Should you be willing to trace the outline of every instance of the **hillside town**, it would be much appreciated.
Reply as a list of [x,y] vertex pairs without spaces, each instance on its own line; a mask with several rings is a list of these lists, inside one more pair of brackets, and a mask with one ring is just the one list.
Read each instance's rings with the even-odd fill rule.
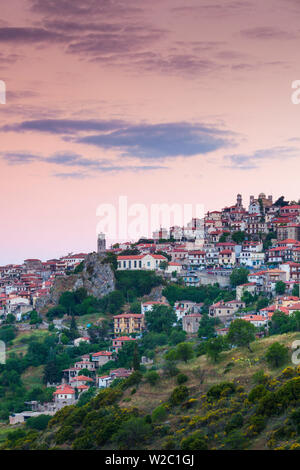
[[[171,302],[158,290],[156,297],[144,296],[140,303],[140,311],[130,311],[130,304],[112,316],[110,328],[107,333],[109,347],[82,354],[69,368],[64,369],[59,383],[48,383],[47,387],[55,387],[52,401],[45,403],[34,401],[28,402],[26,411],[10,414],[10,424],[22,423],[28,418],[46,414],[52,415],[64,406],[77,403],[81,396],[91,388],[107,388],[116,380],[128,378],[133,372],[132,367],[112,367],[103,374],[103,365],[116,361],[125,344],[134,343],[147,331],[146,314],[161,306],[171,308],[176,316],[176,323],[189,338],[197,335],[204,313],[216,320],[215,335],[220,336],[227,335],[231,322],[240,318],[255,326],[257,337],[268,334],[269,323],[274,313],[279,311],[288,316],[300,310],[299,286],[300,266],[300,205],[294,201],[287,203],[283,196],[274,202],[272,196],[261,193],[257,198],[251,196],[248,205],[244,208],[242,196],[238,194],[234,205],[215,211],[208,212],[203,219],[194,219],[185,227],[160,228],[151,239],[141,239],[135,242],[123,242],[107,248],[104,234],[98,234],[97,255],[115,257],[117,272],[134,271],[152,271],[163,279],[164,284],[198,288],[202,286],[217,286],[225,291],[230,290],[234,292],[234,299],[222,299],[210,304],[207,313],[205,303],[184,299]],[[40,307],[52,291],[58,279],[63,279],[80,272],[89,255],[80,252],[44,262],[37,259],[26,259],[22,265],[9,265],[0,267],[0,320],[2,325],[13,324],[19,332],[37,329],[48,330],[50,322]],[[67,346],[73,348],[92,343],[89,333],[90,324],[78,327],[76,338]],[[67,315],[53,321],[58,336],[67,328]],[[250,299],[261,296],[264,301],[260,309],[252,309]],[[139,359],[146,367],[154,363],[151,357],[143,356]],[[234,273],[239,273],[243,280],[236,283],[232,281]]]

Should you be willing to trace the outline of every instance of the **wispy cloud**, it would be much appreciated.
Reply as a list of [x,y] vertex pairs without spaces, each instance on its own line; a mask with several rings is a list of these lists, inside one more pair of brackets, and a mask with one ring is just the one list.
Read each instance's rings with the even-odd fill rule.
[[233,145],[231,133],[212,126],[211,127],[200,124],[191,124],[182,122],[180,123],[150,124],[144,124],[135,126],[131,126],[106,134],[102,134],[87,136],[79,139],[78,142],[91,145],[102,148],[110,149],[114,148],[120,150],[122,155],[142,159],[155,160],[183,156],[187,157],[204,154]]
[[65,178],[81,179],[95,176],[101,173],[137,172],[144,172],[169,169],[168,167],[159,165],[130,165],[114,163],[104,159],[89,159],[84,157],[79,154],[70,152],[58,153],[46,157],[40,155],[23,152],[0,152],[0,158],[10,165],[20,166],[21,165],[28,165],[34,163],[41,163],[68,168],[73,168],[77,171],[59,172],[52,173],[54,177]]
[[296,36],[294,32],[282,30],[281,28],[265,26],[263,27],[258,27],[241,30],[240,33],[243,36],[250,39],[267,40],[286,40],[295,39]]
[[100,131],[107,131],[117,129],[125,125],[124,121],[118,120],[82,120],[60,119],[38,119],[34,120],[28,120],[15,124],[3,126],[0,130],[5,131],[12,131],[19,132],[32,131],[53,134],[75,134],[79,132]]
[[46,42],[50,45],[51,42],[69,41],[71,38],[66,36],[65,34],[52,31],[43,28],[27,27],[0,27],[0,43],[18,43],[18,45],[22,44],[31,43],[39,43]]
[[172,8],[172,10],[175,14],[182,15],[189,15],[187,16],[196,15],[201,15],[217,17],[230,16],[242,12],[251,8],[253,8],[253,4],[251,2],[244,0],[223,0],[219,2],[212,2],[202,3],[202,5],[186,5]]
[[225,167],[227,168],[241,170],[249,170],[258,168],[260,164],[266,161],[270,161],[274,159],[281,159],[294,158],[299,156],[299,149],[295,147],[278,146],[266,149],[260,149],[255,151],[251,154],[233,154],[224,156],[225,161],[229,162]]
[[116,15],[125,16],[141,12],[140,2],[136,0],[128,0],[124,1],[120,0],[85,0],[84,2],[81,0],[32,0],[32,7],[33,11],[43,13],[51,16],[67,18],[74,17],[82,18],[87,17],[92,17],[95,15],[100,15],[104,17],[111,17]]
[[104,149],[111,149],[121,153],[121,155],[140,159],[157,160],[182,156],[188,157],[196,155],[206,154],[222,148],[227,148],[234,145],[234,133],[214,126],[200,123],[196,124],[185,122],[175,122],[152,124],[148,123],[136,124],[118,120],[109,120],[105,121],[93,120],[40,119],[40,120],[24,121],[20,123],[2,127],[1,131],[14,131],[19,132],[32,131],[69,136],[67,140],[77,143],[89,145]]

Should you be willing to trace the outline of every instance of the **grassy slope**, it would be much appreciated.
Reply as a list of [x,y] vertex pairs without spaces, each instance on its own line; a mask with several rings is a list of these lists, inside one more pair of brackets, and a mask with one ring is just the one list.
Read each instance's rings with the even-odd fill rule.
[[[300,333],[289,333],[283,335],[260,339],[251,344],[253,352],[249,352],[246,348],[240,348],[222,353],[221,359],[217,364],[213,364],[204,356],[192,359],[186,363],[180,362],[177,367],[190,378],[186,384],[189,390],[189,397],[197,400],[192,407],[188,409],[178,406],[170,410],[165,421],[170,427],[169,435],[175,436],[180,440],[189,429],[192,433],[195,428],[189,428],[189,424],[194,417],[204,416],[208,411],[201,404],[203,396],[211,386],[223,382],[233,382],[243,386],[247,394],[254,385],[252,378],[255,372],[262,369],[272,377],[278,376],[284,367],[293,366],[289,360],[284,366],[277,369],[270,369],[264,359],[264,355],[268,346],[277,341],[291,348],[292,342],[300,337]],[[132,387],[126,390],[119,402],[120,406],[125,408],[137,407],[142,414],[150,414],[161,403],[166,402],[177,385],[176,378],[167,378],[163,376],[157,386],[151,386],[144,381],[138,386],[135,394],[131,395]],[[286,417],[286,413],[269,419],[267,426],[262,432],[248,440],[248,449],[268,449],[267,442],[270,437],[270,432],[278,425],[283,423]],[[160,449],[166,438],[154,434],[146,446],[149,449]],[[206,371],[203,383],[199,384],[199,379],[195,376],[194,371],[199,368]],[[162,352],[157,352],[156,363],[162,363]],[[223,374],[229,362],[234,364],[230,372]],[[66,443],[60,448],[70,448]],[[226,418],[226,422],[230,420],[231,414]],[[220,448],[220,441],[215,448]],[[41,437],[42,443],[46,435]],[[220,409],[224,406],[220,404]]]
[[[185,363],[181,361],[178,365],[178,369],[189,377],[187,384],[188,387],[199,396],[207,391],[212,385],[225,381],[234,381],[245,387],[247,393],[253,386],[252,377],[255,372],[262,369],[271,376],[275,376],[281,371],[283,367],[276,369],[271,369],[264,359],[265,352],[269,345],[277,341],[285,345],[290,348],[293,341],[300,338],[300,333],[288,333],[286,334],[273,336],[255,341],[251,346],[253,353],[251,353],[245,348],[240,348],[229,351],[223,352],[221,359],[217,364],[212,363],[204,355],[193,359]],[[166,401],[176,384],[176,378],[163,378],[156,387],[152,387],[144,382],[139,387],[136,394],[130,397],[130,405],[135,406],[147,413],[154,408],[161,402]],[[199,367],[205,370],[204,384],[200,385],[193,372]],[[231,362],[236,363],[229,373],[224,374],[225,366]],[[129,398],[129,391],[124,394],[124,398]],[[161,356],[157,356],[156,361],[161,362]],[[293,365],[289,361],[285,366]]]
[[[300,338],[300,333],[288,333],[283,335],[278,335],[258,340],[251,344],[252,354],[245,348],[239,348],[224,352],[219,362],[215,364],[211,362],[204,356],[192,359],[186,363],[181,362],[177,365],[180,371],[188,376],[189,380],[185,385],[189,388],[190,398],[198,399],[206,393],[211,386],[223,382],[234,382],[244,387],[246,394],[254,387],[252,378],[256,371],[264,370],[264,373],[274,377],[281,373],[282,369],[289,366],[296,367],[290,362],[291,354],[287,363],[277,369],[270,368],[263,357],[268,346],[277,341],[286,346],[290,349],[293,341]],[[161,381],[154,387],[144,382],[139,387],[134,395],[130,394],[131,389],[126,390],[119,405],[124,407],[133,406],[145,413],[150,414],[159,405],[167,401],[173,389],[177,386],[176,378],[168,378],[162,377]],[[167,420],[175,434],[180,433],[180,429],[184,428],[185,418],[203,414],[197,403],[192,409],[186,410],[177,409],[175,414],[169,414]],[[283,423],[286,416],[284,415],[270,419],[265,430],[251,441],[250,449],[267,449],[268,433],[277,425]],[[198,368],[205,369],[205,377],[202,385],[193,372]],[[161,438],[153,440],[149,448],[156,449],[161,448]],[[230,371],[224,374],[224,370],[229,363],[235,364]],[[155,358],[160,362],[161,357]]]
[[36,387],[42,387],[43,389],[44,385],[42,379],[43,377],[44,365],[42,365],[38,367],[29,367],[21,376],[22,381],[26,389],[29,390]]
[[28,348],[28,344],[32,339],[37,340],[45,338],[45,336],[49,335],[49,332],[44,330],[30,330],[32,331],[20,332],[18,333],[16,337],[11,343],[11,345],[7,348],[7,352],[8,356],[13,353],[14,353],[18,355],[22,353],[22,354],[26,354]]

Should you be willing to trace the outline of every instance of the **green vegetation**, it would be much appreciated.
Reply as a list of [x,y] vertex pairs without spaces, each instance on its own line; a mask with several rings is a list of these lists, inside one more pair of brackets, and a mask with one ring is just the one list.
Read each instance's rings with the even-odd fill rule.
[[[102,390],[95,397],[89,396],[85,402],[75,406],[65,407],[46,423],[27,425],[6,435],[2,447],[6,449],[49,449],[53,448],[76,449],[176,449],[180,450],[281,448],[292,449],[300,445],[300,414],[298,408],[300,404],[300,368],[287,367],[286,369],[273,372],[273,364],[269,366],[265,356],[271,345],[278,343],[284,346],[292,342],[296,334],[289,334],[278,337],[271,337],[254,341],[251,352],[243,346],[234,350],[224,350],[222,358],[216,364],[208,362],[205,356],[194,357],[186,361],[177,359],[176,363],[181,372],[175,378],[165,374],[162,366],[162,375],[154,370],[146,372],[135,371],[136,377],[123,380],[113,388]],[[231,360],[231,364],[227,381],[222,380],[222,373]],[[151,377],[159,377],[159,386],[153,385]],[[205,370],[206,374],[200,374]]]
[[247,268],[242,267],[240,268],[234,268],[230,276],[230,282],[233,288],[239,285],[244,284],[248,282],[248,276],[249,272]]

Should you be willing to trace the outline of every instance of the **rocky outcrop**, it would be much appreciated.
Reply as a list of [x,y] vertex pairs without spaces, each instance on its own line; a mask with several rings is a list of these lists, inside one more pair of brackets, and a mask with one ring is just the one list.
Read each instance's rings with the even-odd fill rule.
[[88,294],[93,296],[99,299],[113,291],[115,288],[115,278],[113,270],[110,264],[104,262],[103,264],[104,256],[96,253],[92,253],[88,255],[83,264],[83,270],[80,274],[75,274],[56,279],[49,295],[37,299],[36,306],[37,310],[42,313],[45,309],[58,304],[59,299],[62,293],[66,291],[74,291],[80,288],[85,288]]

